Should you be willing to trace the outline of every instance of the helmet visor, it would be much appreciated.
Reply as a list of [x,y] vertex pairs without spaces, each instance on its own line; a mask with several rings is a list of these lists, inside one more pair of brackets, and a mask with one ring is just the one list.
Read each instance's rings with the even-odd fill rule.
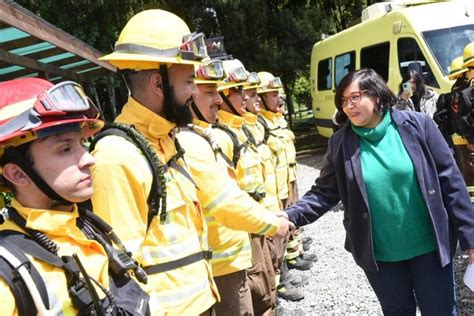
[[276,77],[270,81],[267,86],[268,86],[269,89],[278,89],[283,87],[282,82],[280,78],[281,77]]
[[204,39],[204,33],[197,33],[195,32],[190,34],[183,37],[183,43],[180,48],[181,55],[187,55],[184,53],[194,53],[194,59],[202,59],[208,57],[207,48]]
[[222,79],[223,79],[224,75],[224,71],[223,62],[219,60],[215,60],[208,62],[201,66],[199,68],[196,72],[196,78],[211,79],[215,80]]
[[256,72],[252,72],[250,73],[249,73],[248,77],[247,82],[252,85],[255,85],[260,83],[260,80]]
[[99,112],[93,102],[86,95],[81,85],[71,81],[65,81],[54,86],[47,90],[43,95],[39,96],[37,106],[35,106],[35,110],[42,116],[59,115],[63,116],[71,114],[76,114],[85,115],[89,118],[97,118]]
[[228,78],[225,80],[228,82],[241,82],[246,81],[248,77],[245,68],[241,67],[238,67],[236,68],[230,72]]

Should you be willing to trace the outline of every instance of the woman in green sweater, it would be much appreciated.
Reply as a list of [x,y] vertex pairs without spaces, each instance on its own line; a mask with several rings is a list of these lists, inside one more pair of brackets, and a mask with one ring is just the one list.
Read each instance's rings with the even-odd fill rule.
[[447,145],[432,119],[421,113],[391,109],[395,101],[395,97],[383,80],[374,70],[362,69],[344,76],[336,90],[335,101],[338,111],[336,118],[343,127],[331,137],[320,175],[315,184],[296,204],[286,210],[290,220],[299,226],[313,222],[339,202],[343,203],[345,209],[343,223],[347,232],[345,246],[365,273],[380,302],[385,315],[415,315],[417,304],[423,315],[456,315],[452,259],[456,251],[458,240],[462,250],[468,250],[470,263],[474,263],[474,212],[465,184]]

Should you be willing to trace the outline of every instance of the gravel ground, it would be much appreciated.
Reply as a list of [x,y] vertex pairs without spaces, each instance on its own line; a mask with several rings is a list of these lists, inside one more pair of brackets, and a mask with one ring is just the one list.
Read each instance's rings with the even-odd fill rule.
[[[345,234],[342,222],[342,212],[338,206],[313,224],[305,226],[302,236],[312,236],[313,240],[309,252],[318,254],[319,259],[311,270],[305,271],[290,270],[292,274],[299,274],[309,279],[309,283],[301,288],[305,294],[305,298],[298,302],[292,302],[282,301],[281,304],[285,311],[283,315],[383,315],[376,297],[367,281],[363,272],[354,262],[351,255],[343,247]],[[318,175],[325,149],[319,149],[298,159],[298,182],[300,195],[304,194],[311,186]],[[455,258],[456,266],[456,281],[458,285],[456,296],[460,315],[474,315],[474,294],[462,282],[462,276],[466,267],[466,256],[460,255]]]

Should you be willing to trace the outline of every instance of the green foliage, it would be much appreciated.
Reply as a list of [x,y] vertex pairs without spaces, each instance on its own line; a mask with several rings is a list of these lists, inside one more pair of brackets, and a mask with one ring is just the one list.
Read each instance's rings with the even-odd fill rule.
[[[226,51],[242,61],[249,71],[269,71],[283,79],[286,92],[290,98],[293,94],[298,102],[306,102],[307,96],[303,97],[308,78],[310,58],[312,46],[319,40],[322,34],[333,34],[347,28],[352,22],[360,17],[362,9],[377,1],[367,0],[255,0],[251,1],[237,0],[102,0],[96,1],[88,0],[17,0],[17,2],[50,22],[105,53],[110,52],[120,32],[130,17],[144,9],[159,8],[171,11],[184,19],[192,30],[202,31],[208,36],[224,35]],[[113,85],[120,88],[117,97],[126,98],[125,87],[117,82]],[[107,93],[107,89],[99,86],[98,94],[102,96]]]

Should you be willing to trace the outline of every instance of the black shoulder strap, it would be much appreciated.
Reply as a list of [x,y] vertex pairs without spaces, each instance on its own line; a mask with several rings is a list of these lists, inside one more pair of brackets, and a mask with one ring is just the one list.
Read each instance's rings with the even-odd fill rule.
[[[26,256],[23,246],[30,250],[34,248],[37,250],[42,247],[40,246],[33,240],[27,236],[18,232],[10,230],[5,230],[0,232],[0,245],[13,255],[20,261],[22,265],[26,266],[33,280],[42,299],[44,306],[48,309],[50,308],[50,304],[46,287],[43,279],[35,267],[34,267]],[[23,280],[18,274],[17,267],[13,267],[11,263],[0,255],[0,276],[9,286],[15,298],[15,302],[18,309],[19,315],[37,315],[37,311],[29,290]]]
[[166,181],[164,175],[165,170],[154,150],[150,147],[149,143],[142,134],[137,131],[133,126],[119,123],[107,123],[103,130],[93,140],[90,145],[89,150],[91,152],[93,151],[98,141],[103,138],[110,135],[121,136],[139,148],[142,153],[145,157],[148,163],[152,173],[152,186],[147,201],[149,207],[148,216],[148,223],[147,228],[150,226],[151,222],[155,216],[160,215],[160,221],[163,222],[166,220]]
[[171,157],[164,167],[164,171],[166,172],[170,167],[174,169],[180,173],[185,177],[198,189],[198,187],[192,177],[185,168],[178,164],[177,161],[182,158],[186,165],[184,158],[185,151],[180,144],[177,138],[174,138],[174,142],[177,153]]
[[253,146],[257,146],[257,144],[256,140],[254,136],[245,124],[244,126],[243,124],[242,129],[248,140]]
[[237,166],[239,159],[240,161],[241,151],[245,146],[244,144],[241,145],[236,134],[229,128],[226,126],[222,124],[216,123],[218,124],[213,125],[213,128],[217,128],[223,131],[229,136],[232,141],[233,145],[233,153],[232,162],[235,167]]
[[270,135],[270,129],[267,123],[263,117],[259,115],[257,117],[258,122],[263,126],[264,130],[264,140],[265,144],[267,142]]
[[232,168],[236,168],[233,162],[224,154],[221,147],[214,141],[203,131],[199,128],[194,125],[185,130],[187,130],[196,134],[200,136],[206,140],[208,142],[212,149],[215,155],[219,154],[224,160],[227,164],[229,166]]

